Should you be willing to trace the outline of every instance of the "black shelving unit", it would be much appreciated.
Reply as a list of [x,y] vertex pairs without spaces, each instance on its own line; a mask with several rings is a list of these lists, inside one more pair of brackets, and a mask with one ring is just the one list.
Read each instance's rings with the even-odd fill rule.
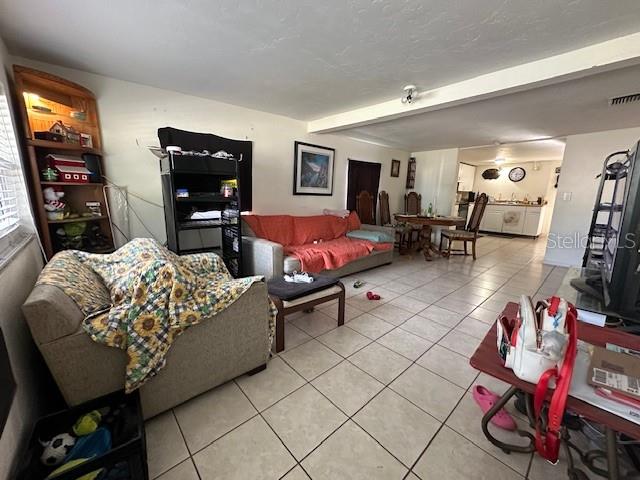
[[604,263],[612,265],[616,253],[619,228],[624,210],[625,196],[625,185],[631,163],[628,151],[620,151],[607,156],[604,162],[602,173],[598,176],[600,180],[590,227],[587,244],[583,260],[583,267],[593,269],[600,269]]
[[[231,274],[236,278],[242,276],[242,241],[240,215],[241,210],[240,201],[239,164],[242,160],[228,157],[218,157],[195,152],[168,152],[160,157],[162,189],[163,193],[168,248],[179,255],[206,252],[214,252],[221,256]],[[180,231],[200,231],[208,229],[220,229],[221,243],[220,247],[185,248],[181,246]],[[191,218],[192,213],[215,210],[222,212],[220,219],[197,220]],[[224,180],[235,180],[238,184],[232,196],[224,196],[220,192]],[[186,190],[189,196],[178,196],[178,190]]]

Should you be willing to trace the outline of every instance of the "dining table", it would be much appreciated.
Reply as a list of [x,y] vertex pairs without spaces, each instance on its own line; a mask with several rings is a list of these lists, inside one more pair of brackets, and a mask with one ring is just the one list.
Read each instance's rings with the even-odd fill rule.
[[455,216],[440,216],[414,215],[398,213],[394,215],[395,222],[413,225],[420,227],[418,241],[413,244],[407,249],[400,252],[401,254],[408,253],[414,253],[421,249],[426,261],[431,261],[434,257],[441,255],[445,257],[446,253],[440,251],[431,240],[431,234],[434,227],[452,227],[465,226],[466,222],[466,218]]

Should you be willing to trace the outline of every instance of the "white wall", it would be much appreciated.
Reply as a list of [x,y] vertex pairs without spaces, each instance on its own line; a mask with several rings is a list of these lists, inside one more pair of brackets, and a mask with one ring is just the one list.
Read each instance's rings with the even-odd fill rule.
[[[482,177],[482,172],[489,168],[497,168],[491,165],[482,165],[477,167],[474,183],[474,191],[487,194],[496,198],[506,199],[510,199],[513,193],[516,199],[523,200],[526,195],[529,200],[534,200],[538,197],[546,197],[548,193],[548,189],[549,181],[551,177],[555,178],[554,169],[561,165],[561,161],[545,161],[536,163],[540,170],[534,170],[534,162],[528,162],[508,164],[503,166],[503,170],[499,178],[494,180],[487,180]],[[521,167],[525,169],[526,173],[525,178],[519,182],[513,182],[508,178],[508,174],[511,168]]]
[[[42,364],[21,312],[20,307],[30,292],[42,267],[42,258],[37,242],[32,240],[12,257],[0,272],[0,326],[3,332],[17,388],[5,427],[0,436],[0,479],[12,478],[11,473],[15,466],[27,440],[34,421],[42,413],[43,399],[39,388]],[[5,69],[9,67],[8,56],[0,38],[0,83],[8,87]]]
[[416,152],[411,155],[416,158],[416,178],[414,190],[422,195],[422,208],[426,210],[431,202],[435,212],[442,215],[450,215],[455,202],[458,174],[458,148],[448,149]]
[[[581,265],[584,248],[584,240],[588,234],[592,211],[594,206],[599,180],[594,177],[601,172],[605,157],[614,151],[630,149],[640,138],[640,128],[631,128],[576,135],[567,137],[561,174],[558,188],[556,205],[554,210],[545,258],[546,263],[566,266]],[[570,199],[563,199],[565,193]]]
[[[488,168],[495,168],[490,165],[477,166],[474,184],[474,191],[487,194],[497,199],[511,199],[513,194],[515,199],[522,201],[525,197],[529,200],[535,200],[539,197],[543,197],[548,202],[548,206],[544,209],[546,217],[543,222],[542,234],[547,234],[550,229],[551,220],[556,198],[555,179],[555,168],[561,166],[562,161],[537,161],[538,170],[534,170],[534,162],[511,163],[504,165],[503,170],[499,178],[494,180],[489,180],[482,178],[482,172]],[[507,177],[511,168],[522,167],[526,172],[525,178],[519,182],[513,182]]]
[[[170,126],[191,131],[211,133],[226,137],[253,140],[253,212],[261,214],[285,213],[307,215],[320,213],[323,208],[346,208],[346,176],[348,159],[382,163],[380,189],[388,192],[392,212],[398,211],[402,206],[409,152],[391,149],[334,135],[309,135],[306,130],[306,123],[285,117],[79,71],[14,57],[14,62],[56,74],[89,88],[97,97],[103,138],[105,173],[113,182],[127,187],[129,191],[159,204],[163,204],[158,161],[145,146],[158,144],[157,131],[159,127]],[[294,144],[295,140],[336,148],[333,197],[292,195]],[[157,239],[164,240],[166,236],[162,209],[129,197],[130,202]],[[129,215],[131,236],[149,236],[135,216]],[[390,178],[391,159],[401,160],[400,177]],[[117,208],[115,221],[122,225],[125,221]]]

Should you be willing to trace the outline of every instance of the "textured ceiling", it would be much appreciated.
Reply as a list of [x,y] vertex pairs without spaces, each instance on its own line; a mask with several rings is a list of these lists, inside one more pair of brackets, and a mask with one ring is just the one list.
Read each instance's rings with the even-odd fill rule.
[[565,144],[564,139],[543,140],[545,141],[524,142],[512,144],[495,145],[471,148],[460,149],[458,157],[459,161],[474,165],[493,165],[496,158],[503,158],[506,163],[518,163],[542,161],[557,161],[563,159]]
[[640,1],[636,0],[481,0],[322,0],[116,0],[87,2],[80,0],[0,0],[0,33],[12,53],[69,67],[303,119],[315,118],[400,96],[402,86],[412,82],[425,90],[638,31],[640,23]]
[[640,65],[580,79],[437,111],[341,131],[351,137],[415,151],[457,147],[466,147],[516,142],[543,138],[562,137],[573,134],[640,126],[640,102],[612,107],[607,103],[611,97],[640,92]]

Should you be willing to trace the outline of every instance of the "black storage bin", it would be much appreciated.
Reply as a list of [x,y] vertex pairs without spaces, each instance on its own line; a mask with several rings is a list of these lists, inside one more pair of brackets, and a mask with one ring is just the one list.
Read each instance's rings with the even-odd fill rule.
[[[69,432],[80,416],[108,406],[112,412],[119,410],[120,419],[115,421],[118,425],[118,433],[112,432],[112,445],[109,451],[82,463],[71,469],[49,478],[52,480],[74,480],[88,473],[102,469],[106,469],[96,479],[116,479],[148,480],[148,475],[144,424],[138,391],[127,395],[122,391],[118,391],[69,409],[40,418],[36,423],[28,445],[28,449],[23,459],[23,468],[17,478],[21,480],[43,480],[61,465],[53,467],[43,465],[40,460],[43,448],[38,440],[49,439],[58,433]],[[117,471],[121,476],[115,476]]]

